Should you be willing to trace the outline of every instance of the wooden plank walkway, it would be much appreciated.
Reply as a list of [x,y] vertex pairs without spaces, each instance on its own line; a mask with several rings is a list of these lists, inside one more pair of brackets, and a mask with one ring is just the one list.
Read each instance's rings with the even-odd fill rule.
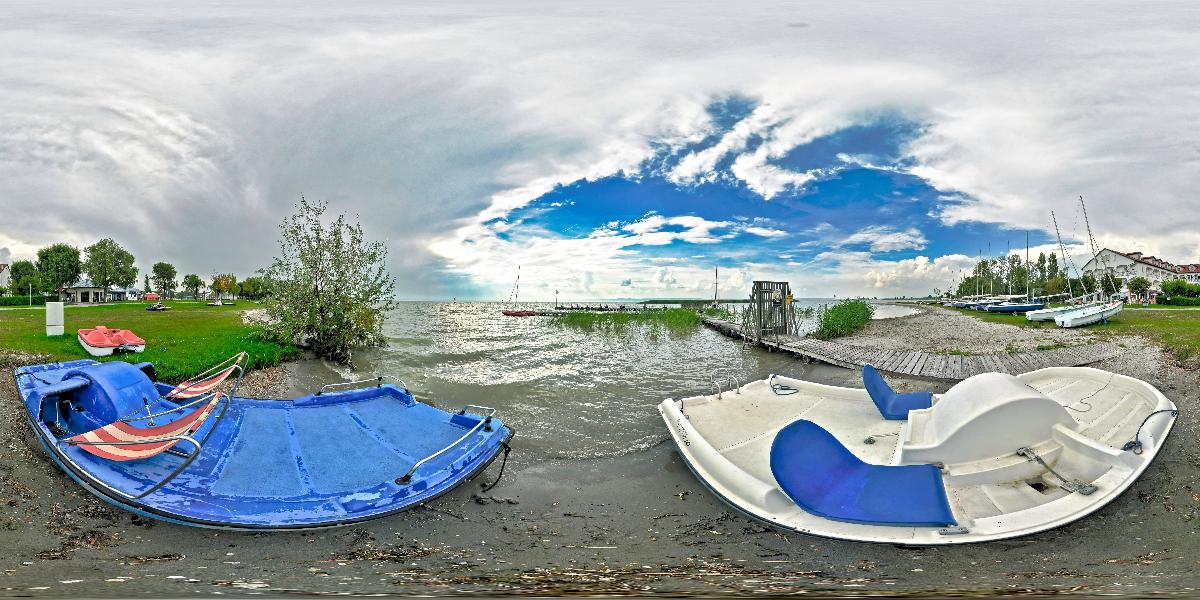
[[[947,355],[915,351],[898,351],[863,347],[799,336],[779,336],[760,343],[767,348],[786,352],[804,358],[847,368],[858,369],[868,362],[883,372],[941,380],[960,380],[978,374],[992,371],[1017,374],[1052,366],[1082,366],[1115,356],[1121,351],[1115,344],[1103,343],[1011,354],[959,355]],[[711,317],[704,317],[705,324],[726,335],[739,339],[744,338],[739,324]]]

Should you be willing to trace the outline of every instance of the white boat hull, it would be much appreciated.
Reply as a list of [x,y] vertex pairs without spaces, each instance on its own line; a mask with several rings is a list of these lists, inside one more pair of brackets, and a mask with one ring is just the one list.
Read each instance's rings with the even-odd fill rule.
[[1059,327],[1070,328],[1084,326],[1109,319],[1121,313],[1124,305],[1120,302],[1101,305],[1095,305],[1055,316],[1054,321]]
[[1048,308],[1035,311],[1030,311],[1025,314],[1028,321],[1053,321],[1056,316],[1075,311],[1080,310],[1085,307],[1077,306],[1064,306],[1062,307]]
[[83,338],[82,336],[77,335],[77,339],[82,347],[87,351],[89,355],[96,357],[103,357],[112,355],[116,349],[116,347],[97,347],[89,345]]
[[[1058,469],[1083,478],[1098,487],[1090,496],[1063,491],[1035,464],[1014,454],[984,461],[947,462],[942,474],[949,506],[963,532],[951,533],[940,527],[890,525],[837,521],[806,512],[786,495],[775,480],[769,464],[771,444],[779,430],[801,417],[825,428],[859,459],[877,465],[916,464],[904,461],[905,452],[920,447],[922,421],[914,414],[936,410],[943,396],[935,396],[934,408],[908,413],[917,422],[883,420],[865,390],[836,387],[780,377],[773,380],[799,390],[793,395],[776,395],[767,379],[724,394],[663,401],[658,407],[682,457],[696,475],[714,494],[742,513],[781,529],[830,538],[907,545],[935,545],[972,543],[1023,536],[1059,527],[1087,516],[1115,499],[1134,483],[1158,453],[1176,418],[1168,413],[1149,420],[1138,436],[1144,448],[1141,454],[1121,450],[1147,415],[1156,410],[1174,410],[1175,406],[1156,389],[1142,381],[1094,369],[1054,367],[1020,375],[1016,378],[1063,406],[1091,404],[1092,410],[1070,413],[1077,421],[1075,428],[1058,424],[1046,439],[1032,447]],[[998,443],[1006,443],[1006,432],[997,431]]]

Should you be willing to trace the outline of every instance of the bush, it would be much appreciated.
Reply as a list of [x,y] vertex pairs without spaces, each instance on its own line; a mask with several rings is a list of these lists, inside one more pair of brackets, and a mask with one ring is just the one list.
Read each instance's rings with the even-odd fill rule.
[[1164,294],[1171,297],[1183,296],[1190,297],[1200,297],[1200,284],[1190,284],[1183,280],[1170,280],[1161,282],[1161,288]]
[[861,300],[844,300],[836,304],[819,311],[817,328],[813,335],[821,339],[828,339],[848,335],[864,327],[870,321],[875,308],[868,302]]
[[[0,306],[28,306],[31,304],[31,300],[29,296],[0,296]],[[47,302],[47,297],[39,296],[32,296],[32,305],[37,306],[43,305]]]
[[1180,296],[1158,297],[1158,303],[1163,305],[1186,306],[1200,306],[1200,298]]

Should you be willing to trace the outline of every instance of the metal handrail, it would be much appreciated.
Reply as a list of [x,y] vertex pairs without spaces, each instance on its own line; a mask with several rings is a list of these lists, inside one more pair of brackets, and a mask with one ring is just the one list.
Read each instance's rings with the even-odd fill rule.
[[479,409],[484,411],[488,411],[484,419],[478,423],[462,436],[450,444],[434,453],[418,461],[402,476],[396,479],[395,483],[399,485],[405,485],[411,482],[412,476],[420,466],[450,450],[467,439],[480,429],[486,426],[490,429],[491,420],[494,416],[496,412],[495,408],[487,407],[476,405],[466,405],[457,413],[460,415],[466,414],[467,409]]
[[740,381],[735,375],[731,374],[727,376],[727,380],[732,379],[735,385],[732,389],[734,390],[736,394],[740,395],[740,388],[741,386]]
[[[191,464],[203,449],[203,443],[207,442],[216,429],[217,424],[222,420],[231,402],[231,396],[220,394],[226,401],[215,419],[211,420],[212,425],[209,431],[201,441],[197,441],[190,435],[171,436],[148,439],[112,441],[81,441],[58,439],[55,445],[64,444],[75,446],[84,445],[133,445],[173,440],[190,442],[194,447],[192,451],[181,464],[163,479],[153,486],[137,495],[129,494],[110,485],[95,476],[64,453],[58,455],[71,464],[94,485],[131,500],[136,500],[144,497],[160,489],[172,480]],[[168,449],[167,453],[174,453],[174,449]]]
[[327,389],[373,382],[378,386],[382,386],[385,379],[389,379],[394,380],[400,383],[405,392],[410,392],[406,382],[398,377],[390,375],[381,375],[373,378],[344,382],[327,384],[321,387],[316,394],[318,396],[323,394]]
[[[153,418],[194,406],[204,401],[211,399],[212,394],[221,393],[215,390],[196,397],[196,399],[192,401],[173,408],[144,416],[123,418],[119,420],[125,422],[138,421]],[[232,398],[240,384],[243,371],[239,364],[234,367],[238,372],[238,376],[231,392],[227,396]]]
[[717,371],[715,370],[709,373],[710,381],[710,391],[715,389],[717,398],[722,400],[723,390],[722,383],[728,383],[731,379],[735,385],[729,389],[739,395],[740,395],[740,381],[735,375],[731,374],[726,375],[719,383],[716,377]]

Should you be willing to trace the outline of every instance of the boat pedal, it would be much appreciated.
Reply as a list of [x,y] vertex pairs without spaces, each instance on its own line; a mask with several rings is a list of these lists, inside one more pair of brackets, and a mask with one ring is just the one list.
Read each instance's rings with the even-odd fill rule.
[[961,526],[954,526],[952,527],[946,527],[938,529],[938,534],[943,536],[956,535],[963,535],[969,533],[969,529],[965,527]]

